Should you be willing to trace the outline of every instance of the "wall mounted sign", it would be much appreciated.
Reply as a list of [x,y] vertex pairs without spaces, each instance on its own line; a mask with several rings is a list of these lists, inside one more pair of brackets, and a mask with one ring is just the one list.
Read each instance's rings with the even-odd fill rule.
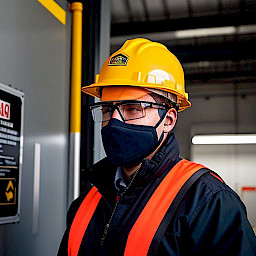
[[24,99],[24,94],[21,92],[10,87],[0,83],[0,224],[16,222],[19,221],[20,207],[21,176],[22,164],[23,132]]

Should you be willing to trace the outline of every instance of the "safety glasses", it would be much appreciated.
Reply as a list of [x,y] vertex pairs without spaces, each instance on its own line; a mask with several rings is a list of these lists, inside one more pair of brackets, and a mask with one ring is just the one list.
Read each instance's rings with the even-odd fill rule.
[[144,101],[126,100],[128,101],[114,102],[101,102],[92,104],[89,106],[92,113],[93,118],[95,122],[106,122],[110,120],[115,109],[117,110],[121,117],[124,122],[129,120],[133,120],[142,118],[146,116],[146,108],[162,109],[166,111],[167,112],[171,107],[169,106],[165,103],[160,104],[151,102]]

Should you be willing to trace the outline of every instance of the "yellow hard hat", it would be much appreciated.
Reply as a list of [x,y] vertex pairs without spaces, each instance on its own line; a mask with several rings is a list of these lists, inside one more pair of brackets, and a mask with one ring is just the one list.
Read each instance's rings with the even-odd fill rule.
[[102,67],[99,75],[96,75],[96,79],[95,83],[88,86],[83,86],[82,91],[94,97],[100,97],[101,87],[112,86],[132,86],[151,89],[155,89],[171,93],[177,95],[177,102],[179,105],[179,112],[191,106],[191,104],[188,100],[188,95],[185,91],[184,78],[184,73],[181,65],[177,58],[163,45],[143,38],[136,38],[138,39],[127,40],[123,46],[106,60]]

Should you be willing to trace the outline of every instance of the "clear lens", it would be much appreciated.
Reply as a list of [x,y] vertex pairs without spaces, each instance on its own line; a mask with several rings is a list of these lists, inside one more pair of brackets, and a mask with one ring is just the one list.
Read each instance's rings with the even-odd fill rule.
[[125,121],[137,119],[141,118],[145,116],[145,110],[141,103],[125,103],[120,105],[119,108],[125,120]]
[[99,122],[106,121],[110,120],[111,116],[111,108],[107,106],[103,106],[97,105],[99,106],[95,106],[91,107],[92,115],[95,122]]

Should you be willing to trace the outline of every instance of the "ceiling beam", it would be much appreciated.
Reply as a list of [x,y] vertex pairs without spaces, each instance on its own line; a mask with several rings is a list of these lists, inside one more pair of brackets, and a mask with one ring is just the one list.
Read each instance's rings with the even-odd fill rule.
[[[236,35],[230,35],[226,38],[222,36],[215,37],[201,38],[197,38],[197,40],[192,39],[180,40],[166,40],[158,41],[165,45],[170,51],[174,53],[177,57],[183,64],[186,63],[208,61],[236,61],[252,59],[256,60],[256,53],[255,49],[256,41],[256,37],[253,33],[236,37]],[[111,45],[111,52],[114,52],[119,49],[122,45]]]
[[201,70],[196,73],[190,73],[190,70],[185,70],[185,76],[186,84],[190,83],[191,84],[195,84],[206,83],[210,81],[213,83],[218,81],[218,80],[222,79],[226,82],[227,79],[231,79],[234,81],[238,81],[243,82],[241,81],[247,82],[251,82],[255,83],[256,82],[255,75],[255,70],[251,69],[252,70],[243,70],[235,72],[231,70],[224,72],[222,72],[216,68],[216,69],[211,70],[207,69]]
[[202,28],[220,27],[231,26],[238,26],[243,25],[256,24],[256,20],[255,19],[256,15],[256,11],[252,11],[245,13],[238,13],[218,15],[205,16],[175,19],[159,20],[153,21],[136,21],[124,23],[112,23],[111,28],[111,37],[116,36],[129,35],[150,33],[171,31],[191,29]]
[[256,44],[256,38],[248,36],[249,40],[235,40],[234,37],[229,39],[229,44],[224,39],[222,42],[216,43],[212,42],[208,42],[196,44],[173,45],[169,46],[167,41],[162,43],[167,46],[171,52],[173,52],[182,63],[195,62],[206,61],[229,60],[233,61],[242,60],[252,59],[256,60],[256,53],[254,49]]

